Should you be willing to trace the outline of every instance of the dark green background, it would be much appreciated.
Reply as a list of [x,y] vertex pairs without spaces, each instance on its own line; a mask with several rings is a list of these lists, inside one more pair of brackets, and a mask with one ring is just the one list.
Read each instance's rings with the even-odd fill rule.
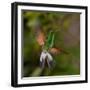
[[[23,34],[22,38],[23,38],[22,52],[23,60],[22,58],[23,66],[22,71],[23,77],[46,76],[64,75],[75,75],[80,74],[80,14],[78,13],[74,13],[56,12],[49,12],[31,11],[22,11],[22,24]],[[46,37],[51,29],[54,33],[57,29],[58,32],[55,33],[55,41],[54,46],[61,48],[65,51],[69,53],[68,54],[62,53],[53,56],[55,63],[55,67],[52,67],[52,69],[50,69],[47,67],[46,67],[42,70],[39,63],[40,59],[41,48],[37,42],[36,43],[35,29],[35,24],[43,26],[42,27],[42,29],[46,35]]]

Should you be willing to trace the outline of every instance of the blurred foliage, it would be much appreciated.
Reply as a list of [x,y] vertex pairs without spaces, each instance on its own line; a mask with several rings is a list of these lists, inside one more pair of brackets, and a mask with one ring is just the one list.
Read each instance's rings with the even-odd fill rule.
[[[24,77],[39,76],[45,76],[62,75],[73,75],[80,74],[80,14],[78,13],[74,13],[56,12],[52,12],[28,11],[22,11],[22,18],[23,36],[22,54],[23,56],[23,75]],[[41,47],[40,47],[36,41],[35,34],[35,25],[40,25],[42,27],[42,31],[45,33],[46,37],[51,29],[54,33],[55,31],[55,41],[54,46],[60,48],[61,48],[65,51],[69,54],[61,53],[55,56],[53,56],[55,63],[55,67],[54,67],[51,69],[49,69],[46,65],[45,69],[42,70],[39,65],[40,61],[40,55],[42,51]]]

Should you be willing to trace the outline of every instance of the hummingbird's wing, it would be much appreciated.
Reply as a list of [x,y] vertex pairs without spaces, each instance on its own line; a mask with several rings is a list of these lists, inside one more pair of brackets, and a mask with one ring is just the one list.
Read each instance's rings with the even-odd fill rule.
[[40,30],[39,30],[36,35],[36,40],[40,46],[43,46],[45,43],[45,37],[44,33]]
[[70,54],[64,50],[60,48],[50,48],[49,51],[50,53],[55,55],[56,54],[64,53],[65,54]]
[[60,49],[54,48],[50,48],[49,51],[51,54],[57,54],[61,52]]

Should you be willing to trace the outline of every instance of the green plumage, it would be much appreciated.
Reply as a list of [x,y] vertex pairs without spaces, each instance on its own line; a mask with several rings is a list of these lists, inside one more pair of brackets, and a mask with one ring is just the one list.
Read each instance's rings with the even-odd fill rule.
[[50,31],[46,40],[45,47],[45,49],[49,50],[48,49],[53,47],[55,38],[55,36],[54,32]]

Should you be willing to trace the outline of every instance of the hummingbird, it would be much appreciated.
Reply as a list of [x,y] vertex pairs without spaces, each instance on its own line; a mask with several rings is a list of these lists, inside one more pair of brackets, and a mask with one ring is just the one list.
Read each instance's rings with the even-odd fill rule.
[[47,65],[50,70],[53,66],[54,68],[55,62],[55,61],[53,57],[53,55],[59,54],[61,52],[68,53],[66,52],[60,48],[58,48],[54,47],[55,39],[55,32],[51,30],[50,29],[47,35],[47,38],[46,36],[42,29],[41,25],[39,24],[41,23],[37,23],[34,29],[36,30],[36,40],[38,44],[41,48],[42,49],[40,57],[40,66],[43,70],[45,68],[45,64],[47,64]]

